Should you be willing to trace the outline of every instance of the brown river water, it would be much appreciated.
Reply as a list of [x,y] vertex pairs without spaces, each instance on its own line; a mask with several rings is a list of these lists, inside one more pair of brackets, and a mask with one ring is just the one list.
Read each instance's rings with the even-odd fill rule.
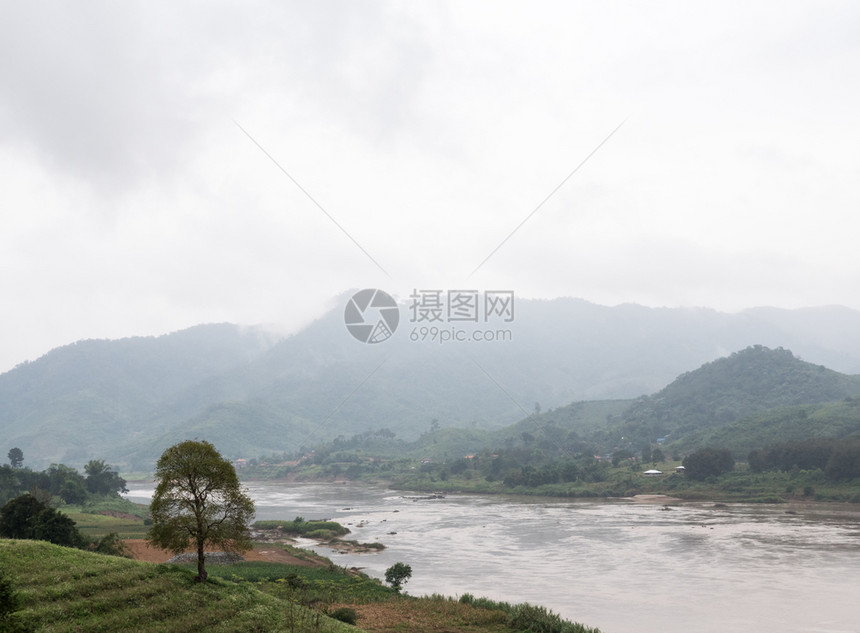
[[[836,504],[742,504],[684,503],[667,505],[619,500],[583,501],[503,496],[447,495],[442,499],[427,499],[425,494],[346,484],[293,484],[253,482],[248,485],[259,519],[330,518],[347,525],[353,533],[346,538],[386,544],[386,550],[372,554],[341,554],[304,542],[340,565],[360,567],[371,576],[383,578],[385,569],[399,560],[411,565],[413,573],[404,590],[413,595],[437,593],[456,596],[466,593],[511,602],[528,602],[549,608],[565,617],[611,633],[722,633],[728,631],[766,633],[860,633],[860,506]],[[141,486],[129,493],[131,498],[151,496],[152,486]]]

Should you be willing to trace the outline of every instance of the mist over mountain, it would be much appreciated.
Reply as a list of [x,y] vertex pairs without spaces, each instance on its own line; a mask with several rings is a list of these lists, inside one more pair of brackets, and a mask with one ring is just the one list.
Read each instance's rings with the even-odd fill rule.
[[415,438],[435,423],[442,427],[501,428],[534,413],[536,405],[544,410],[586,400],[629,399],[657,392],[681,374],[753,344],[790,349],[801,359],[846,373],[860,372],[860,312],[837,307],[798,310],[754,309],[731,315],[707,309],[649,308],[627,304],[608,308],[577,299],[517,300],[510,341],[446,343],[409,340],[415,324],[407,321],[408,310],[402,308],[400,328],[389,340],[372,346],[352,338],[343,324],[345,298],[338,306],[293,336],[275,341],[260,328],[242,328],[229,324],[203,325],[164,336],[75,342],[0,375],[0,436],[9,447],[21,447],[31,467],[58,461],[73,465],[99,457],[126,469],[147,469],[166,447],[185,437],[211,440],[227,457],[248,457],[271,452],[292,453],[323,440],[385,426],[407,440]]

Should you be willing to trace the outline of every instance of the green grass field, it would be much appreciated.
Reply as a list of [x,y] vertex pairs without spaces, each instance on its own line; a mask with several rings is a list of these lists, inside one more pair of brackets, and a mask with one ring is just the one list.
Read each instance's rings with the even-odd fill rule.
[[297,604],[260,591],[251,583],[236,583],[218,579],[202,584],[194,582],[194,572],[174,566],[159,565],[100,555],[62,547],[39,541],[0,540],[0,568],[11,581],[21,600],[21,607],[13,617],[38,632],[77,633],[128,631],[163,633],[188,633],[198,631],[225,633],[261,631],[351,631],[355,629]]
[[77,529],[85,536],[91,538],[100,538],[112,532],[117,534],[122,539],[138,539],[145,538],[149,526],[144,526],[144,520],[148,515],[148,507],[132,503],[124,498],[113,497],[90,500],[82,505],[63,505],[58,509],[75,521]]
[[144,525],[141,519],[134,519],[72,511],[63,508],[62,512],[75,521],[77,529],[85,536],[95,538],[101,537],[112,532],[117,534],[121,539],[139,539],[146,538],[148,527]]
[[[310,567],[268,562],[249,561],[240,564],[206,567],[210,578],[215,577],[236,582],[256,583],[259,589],[277,596],[306,604],[328,605],[336,603],[362,604],[384,601],[397,595],[394,590],[384,585],[380,581],[363,574],[348,573],[334,565],[318,567]],[[188,570],[196,570],[196,565],[187,565]]]

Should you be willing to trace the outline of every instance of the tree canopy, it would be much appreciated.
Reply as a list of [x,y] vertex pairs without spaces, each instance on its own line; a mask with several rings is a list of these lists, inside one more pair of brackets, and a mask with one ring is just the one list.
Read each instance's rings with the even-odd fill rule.
[[698,450],[684,458],[683,463],[686,476],[695,480],[703,480],[709,477],[716,477],[724,473],[734,469],[734,459],[730,451],[722,449],[706,447]]
[[71,547],[79,547],[84,544],[84,540],[77,529],[74,521],[64,514],[47,506],[33,496],[26,494],[9,501],[0,511],[0,536],[7,538],[44,540],[59,545]]
[[13,468],[20,468],[23,462],[23,452],[19,447],[14,447],[8,452],[8,456],[10,463]]
[[127,493],[126,482],[117,472],[112,470],[103,460],[90,460],[84,467],[84,471],[87,473],[86,484],[88,491],[95,494],[108,495],[116,493]]
[[198,563],[197,582],[205,582],[207,575],[205,568],[205,545],[218,546],[239,552],[252,548],[247,526],[254,515],[254,504],[241,488],[233,465],[221,456],[211,443],[204,441],[185,441],[168,448],[158,461],[155,476],[158,483],[150,507],[153,524],[148,533],[148,540],[154,545],[177,553],[185,551],[192,544],[196,547]]
[[390,584],[394,590],[398,592],[401,590],[402,586],[412,575],[412,570],[410,565],[401,562],[397,562],[385,571],[385,581]]

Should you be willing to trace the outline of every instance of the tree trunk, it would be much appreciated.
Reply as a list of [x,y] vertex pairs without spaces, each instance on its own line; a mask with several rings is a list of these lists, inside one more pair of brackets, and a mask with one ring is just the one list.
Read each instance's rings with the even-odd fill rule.
[[198,564],[198,574],[196,578],[196,581],[201,583],[206,581],[208,575],[205,569],[205,565],[204,544],[203,540],[198,540],[197,546]]

